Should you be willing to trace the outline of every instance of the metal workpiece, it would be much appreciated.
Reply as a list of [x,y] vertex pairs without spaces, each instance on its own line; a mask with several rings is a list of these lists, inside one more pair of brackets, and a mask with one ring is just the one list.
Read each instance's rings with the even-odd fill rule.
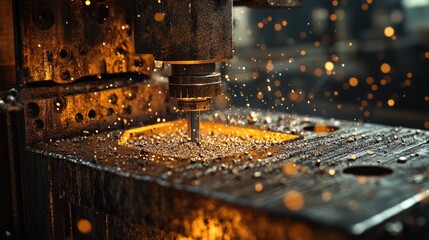
[[[28,227],[37,235],[51,234],[63,240],[77,231],[70,219],[78,215],[90,220],[94,227],[91,233],[97,239],[105,239],[104,234],[109,233],[109,239],[140,239],[144,238],[165,239],[176,239],[180,238],[203,239],[211,232],[220,238],[241,239],[283,239],[287,237],[309,239],[420,239],[418,234],[427,230],[428,208],[427,202],[429,179],[425,171],[429,162],[429,132],[411,129],[290,115],[284,113],[255,111],[256,116],[251,125],[244,118],[244,129],[256,129],[299,134],[300,138],[255,149],[251,147],[241,152],[218,157],[197,156],[201,158],[187,159],[159,154],[140,149],[138,141],[130,145],[118,145],[118,132],[111,132],[80,136],[58,141],[53,144],[48,142],[32,145],[29,149],[30,178],[35,188],[29,192],[31,199],[29,207],[34,212],[41,208],[45,210],[32,218],[38,223]],[[212,120],[224,125],[242,120],[249,110],[234,110],[200,116],[204,120]],[[171,143],[171,134],[153,135],[152,149]],[[62,204],[69,207],[69,211],[60,211]],[[40,195],[40,188],[46,189],[47,194]]]
[[134,38],[136,52],[145,53],[153,53],[155,60],[158,60],[173,64],[200,63],[210,63],[226,61],[232,57],[232,0],[212,0],[196,1],[190,0],[176,1],[172,0],[160,1],[145,1],[139,0],[137,3],[137,12],[139,16],[136,20]]

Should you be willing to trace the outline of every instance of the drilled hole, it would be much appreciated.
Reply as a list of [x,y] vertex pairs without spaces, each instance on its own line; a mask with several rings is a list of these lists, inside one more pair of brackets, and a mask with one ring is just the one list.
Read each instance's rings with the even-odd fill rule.
[[352,174],[362,176],[384,176],[393,173],[393,170],[390,169],[385,167],[379,166],[350,166],[352,167],[347,167],[343,172],[347,174]]
[[108,108],[107,115],[110,117],[114,115],[114,110],[112,108]]
[[70,72],[67,70],[66,70],[62,72],[61,75],[61,79],[66,80],[68,80],[71,76]]
[[137,60],[134,60],[134,66],[137,67],[142,67],[143,65],[143,61],[139,59],[135,59]]
[[59,52],[59,56],[63,59],[67,59],[69,57],[69,53],[68,50],[64,49],[61,49]]
[[40,6],[40,8],[38,11],[34,12],[32,18],[33,22],[37,27],[38,29],[42,30],[46,30],[50,29],[53,25],[55,20],[55,17],[53,11],[47,7],[43,6]]
[[30,118],[36,118],[38,117],[40,113],[40,109],[38,105],[39,104],[37,104],[33,102],[27,104],[27,113]]
[[309,126],[302,128],[307,131],[312,131],[318,134],[329,133],[336,131],[340,128],[337,127],[323,124],[317,124]]
[[79,113],[75,115],[75,120],[78,124],[79,123],[83,121],[83,115],[80,113]]
[[96,114],[95,110],[90,110],[88,113],[88,115],[89,119],[94,120],[96,116]]
[[44,125],[43,121],[39,120],[35,120],[34,122],[34,126],[37,131],[39,131],[43,129],[44,127]]

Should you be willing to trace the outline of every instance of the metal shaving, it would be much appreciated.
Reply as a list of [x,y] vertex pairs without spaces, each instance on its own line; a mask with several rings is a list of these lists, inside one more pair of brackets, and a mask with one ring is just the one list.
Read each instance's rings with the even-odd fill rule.
[[250,137],[240,137],[222,134],[202,132],[200,144],[198,145],[188,139],[186,133],[180,131],[173,133],[163,133],[147,136],[140,136],[137,138],[129,140],[126,145],[140,149],[142,154],[146,154],[151,153],[169,157],[193,160],[206,160],[219,158],[223,158],[248,151],[258,149],[272,145],[271,141],[255,139]]

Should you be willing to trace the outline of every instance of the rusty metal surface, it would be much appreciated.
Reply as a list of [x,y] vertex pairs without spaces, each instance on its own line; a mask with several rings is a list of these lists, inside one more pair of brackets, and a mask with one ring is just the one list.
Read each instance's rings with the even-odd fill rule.
[[[252,126],[277,131],[298,133],[302,135],[302,139],[261,150],[250,157],[244,153],[225,158],[199,162],[174,159],[148,154],[117,144],[120,132],[114,132],[83,136],[34,145],[29,150],[32,154],[32,165],[43,166],[46,176],[38,179],[43,182],[50,178],[53,185],[47,188],[62,193],[63,198],[79,206],[102,212],[128,222],[139,224],[141,228],[152,227],[177,236],[196,238],[214,236],[218,237],[276,239],[297,236],[306,236],[302,239],[342,239],[346,238],[387,239],[417,236],[426,230],[429,213],[427,202],[429,182],[428,176],[429,158],[429,132],[411,129],[302,117],[276,113],[259,113],[259,117],[252,118]],[[206,119],[232,124],[249,124],[246,116],[235,112],[219,112]],[[359,176],[344,173],[343,170],[363,174],[350,166],[364,166],[364,173],[381,174],[377,176]],[[329,128],[329,134],[316,134],[314,130],[322,131]],[[323,128],[315,123],[321,123],[333,127]]]
[[150,81],[147,76],[140,75],[128,77],[121,77],[85,82],[79,84],[50,87],[27,88],[23,89],[25,112],[25,123],[27,138],[27,143],[33,143],[38,141],[58,138],[78,134],[128,127],[139,124],[144,121],[149,122],[155,122],[159,118],[165,118],[167,114],[173,112],[167,92],[167,82]]
[[134,53],[133,28],[134,5],[133,1],[62,1],[58,0],[42,1],[24,0],[17,5],[18,16],[23,16],[19,23],[22,35],[19,43],[20,55],[22,66],[20,77],[27,83],[37,82],[47,80],[52,80],[58,83],[71,83],[81,77],[93,75],[130,72],[148,72],[152,67],[152,55],[140,55]]

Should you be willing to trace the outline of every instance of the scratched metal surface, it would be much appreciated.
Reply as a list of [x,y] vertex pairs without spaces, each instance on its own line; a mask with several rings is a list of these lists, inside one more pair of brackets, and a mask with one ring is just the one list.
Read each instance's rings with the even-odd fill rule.
[[[136,149],[128,148],[117,144],[119,132],[88,134],[72,138],[37,144],[29,148],[34,160],[47,169],[53,183],[52,191],[63,193],[62,197],[75,204],[113,215],[127,222],[132,222],[189,237],[204,237],[204,233],[196,233],[194,223],[201,218],[206,219],[200,223],[209,229],[215,218],[217,225],[222,226],[221,237],[244,238],[291,238],[296,231],[307,239],[334,239],[355,238],[379,239],[406,238],[425,231],[429,209],[427,205],[429,164],[429,132],[404,128],[289,115],[282,113],[268,113],[259,111],[255,122],[250,124],[247,118],[248,110],[235,110],[227,112],[214,112],[205,119],[302,135],[300,139],[258,150],[248,154],[237,154],[227,158],[201,162],[181,160],[142,154]],[[381,176],[359,176],[343,173],[344,169],[353,166],[367,166],[386,167],[394,172]],[[306,130],[317,123],[338,127],[337,131],[322,135]],[[289,163],[295,163],[292,174],[283,167]],[[288,206],[287,194],[292,192],[292,205]],[[301,234],[297,229],[295,223],[300,223]],[[387,171],[383,167],[374,170]]]

